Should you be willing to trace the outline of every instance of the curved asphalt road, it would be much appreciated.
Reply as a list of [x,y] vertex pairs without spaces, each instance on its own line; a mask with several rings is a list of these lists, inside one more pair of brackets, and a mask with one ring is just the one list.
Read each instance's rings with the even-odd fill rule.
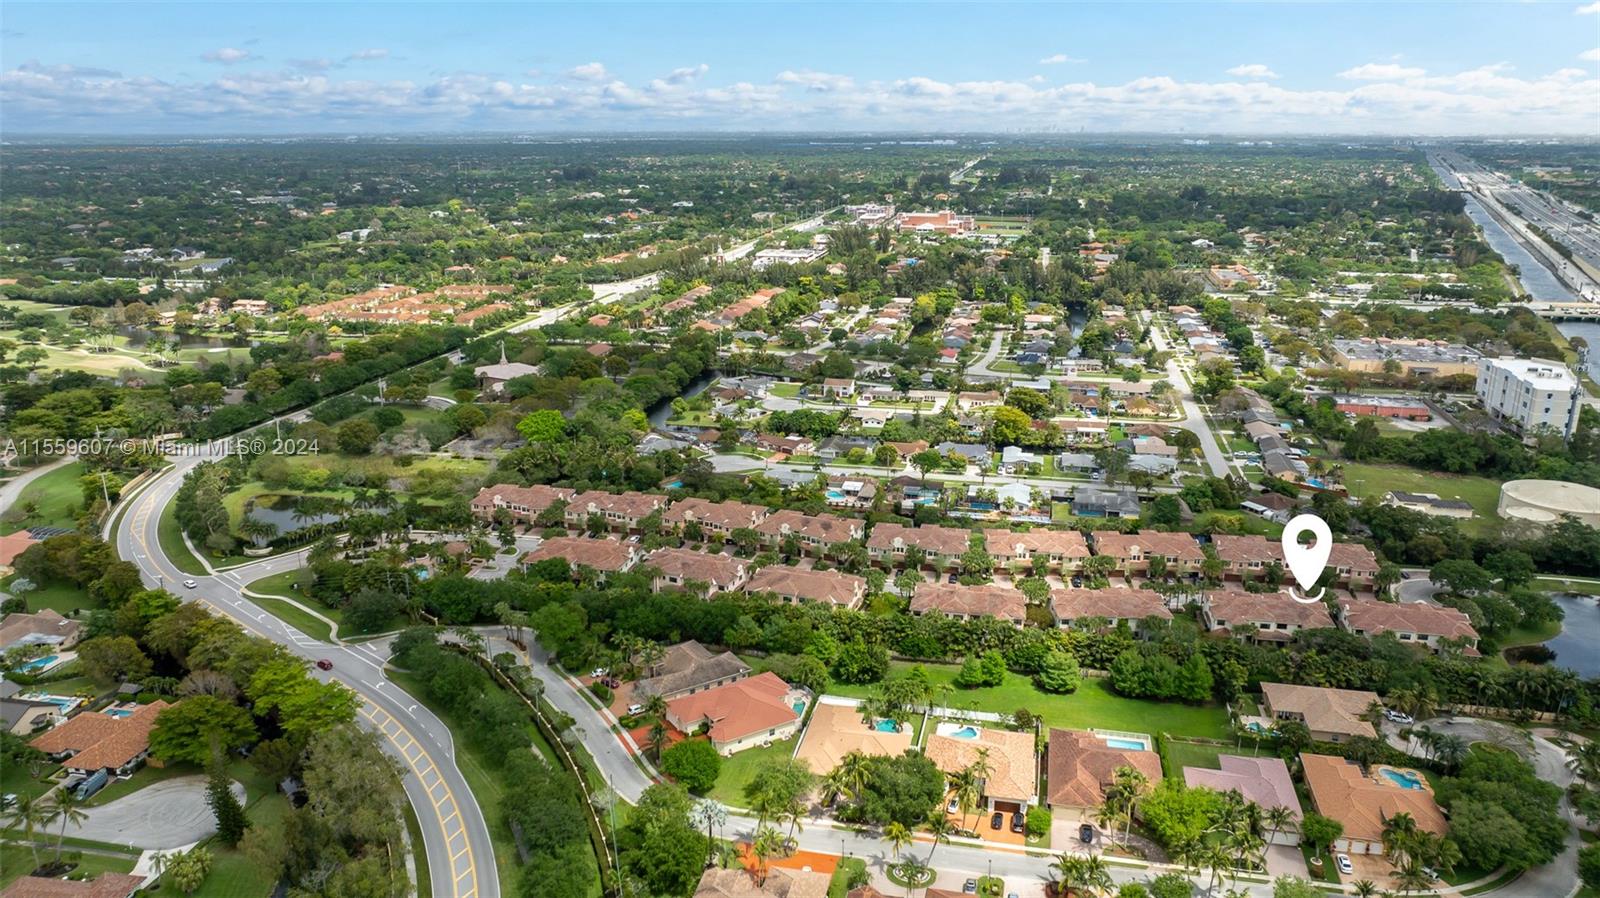
[[[207,803],[207,776],[186,776],[159,782],[100,806],[83,809],[87,818],[80,824],[69,824],[66,831],[70,836],[115,844],[128,844],[141,849],[171,849],[193,844],[217,831],[215,818]],[[242,803],[247,798],[244,787],[236,782],[231,784],[231,790]]]
[[[368,646],[317,642],[241,596],[242,588],[255,578],[298,566],[298,555],[284,556],[249,565],[247,570],[215,572],[204,577],[185,574],[163,553],[158,536],[159,512],[172,500],[186,473],[205,457],[173,457],[174,464],[125,503],[114,538],[120,557],[137,563],[147,584],[168,589],[183,598],[199,602],[235,621],[251,633],[284,645],[292,653],[307,660],[328,659],[335,665],[330,672],[311,671],[321,679],[341,682],[361,698],[360,717],[384,736],[386,747],[408,773],[403,782],[419,821],[436,898],[499,898],[500,892],[493,851],[484,816],[454,762],[451,735],[444,723],[384,677],[384,657]],[[181,585],[186,578],[197,581],[193,590]]]

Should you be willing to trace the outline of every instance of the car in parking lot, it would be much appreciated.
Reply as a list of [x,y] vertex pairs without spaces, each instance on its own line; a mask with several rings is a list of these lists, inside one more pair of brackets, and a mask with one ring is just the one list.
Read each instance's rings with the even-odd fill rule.
[[992,830],[998,830],[1002,829],[1004,821],[1004,813],[997,811],[991,815],[990,825]]
[[1344,875],[1351,875],[1354,871],[1353,864],[1350,858],[1347,854],[1340,853],[1335,855],[1335,859],[1336,865],[1340,873]]

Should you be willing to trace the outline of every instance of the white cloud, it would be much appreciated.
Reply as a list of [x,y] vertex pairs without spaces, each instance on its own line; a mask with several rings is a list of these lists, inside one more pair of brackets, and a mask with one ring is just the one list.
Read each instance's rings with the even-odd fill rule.
[[231,47],[224,47],[203,53],[202,58],[207,61],[229,65],[257,58],[249,51]]
[[1037,64],[1044,65],[1055,65],[1069,63],[1081,63],[1086,61],[1086,60],[1069,56],[1061,53],[1057,53],[1040,59]]
[[683,84],[694,80],[706,74],[710,69],[709,65],[703,63],[696,66],[676,68],[663,79],[670,84]]
[[1600,46],[1583,52],[1578,55],[1581,60],[1595,62],[1600,62]]
[[232,69],[211,78],[164,78],[26,61],[0,73],[0,100],[12,132],[74,131],[99,133],[343,131],[353,128],[590,131],[625,130],[818,130],[942,129],[975,131],[1013,129],[1020,120],[1039,130],[1162,131],[1224,127],[1239,134],[1292,133],[1388,134],[1592,133],[1600,80],[1591,70],[1565,67],[1531,77],[1497,64],[1430,76],[1418,70],[1389,80],[1366,78],[1331,89],[1288,89],[1266,80],[1186,81],[1168,77],[1142,77],[1118,83],[1041,83],[1030,79],[946,81],[924,75],[863,81],[840,73],[783,70],[766,82],[712,83],[708,72],[629,83],[594,63],[559,78],[501,77],[463,71],[416,81],[346,77],[336,62],[330,71]]
[[1584,15],[1600,15],[1600,0],[1595,0],[1597,1],[1578,7],[1574,10],[1575,14]]
[[850,76],[805,70],[799,71],[786,70],[778,74],[775,79],[778,83],[803,87],[807,92],[826,93],[847,90],[854,86],[854,81]]
[[1381,81],[1389,81],[1420,77],[1425,74],[1425,69],[1405,66],[1393,63],[1370,63],[1339,72],[1338,77],[1354,80]]
[[1239,77],[1263,79],[1275,79],[1280,76],[1264,64],[1243,64],[1227,69],[1225,73]]
[[346,56],[347,60],[358,61],[377,60],[387,58],[390,51],[386,48],[370,48],[356,51]]

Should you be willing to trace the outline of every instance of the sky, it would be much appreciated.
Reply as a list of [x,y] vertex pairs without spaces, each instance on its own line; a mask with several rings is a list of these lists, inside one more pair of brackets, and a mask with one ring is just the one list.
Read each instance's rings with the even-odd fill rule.
[[1574,135],[1600,138],[1600,0],[1559,2],[941,3],[224,3],[82,3],[6,1],[0,19],[0,135],[220,135],[426,133],[781,132],[904,132],[1475,135]]

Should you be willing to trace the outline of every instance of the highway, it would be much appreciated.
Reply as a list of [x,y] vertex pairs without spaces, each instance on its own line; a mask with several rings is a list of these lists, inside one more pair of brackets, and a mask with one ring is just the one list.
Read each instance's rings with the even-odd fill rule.
[[[123,504],[114,538],[119,557],[137,564],[148,586],[166,588],[183,599],[198,602],[238,623],[248,632],[280,644],[308,662],[323,659],[333,662],[332,671],[311,670],[320,679],[341,682],[359,695],[361,722],[383,734],[385,747],[403,766],[405,791],[418,817],[431,876],[432,894],[441,898],[500,898],[494,855],[484,816],[455,764],[451,732],[438,718],[384,677],[385,655],[369,645],[318,642],[260,608],[241,594],[245,585],[265,575],[301,566],[301,553],[266,559],[242,567],[201,576],[186,574],[167,557],[159,542],[158,525],[162,508],[171,502],[185,475],[206,457],[173,457],[173,465]],[[192,578],[197,586],[187,589],[182,583]]]

